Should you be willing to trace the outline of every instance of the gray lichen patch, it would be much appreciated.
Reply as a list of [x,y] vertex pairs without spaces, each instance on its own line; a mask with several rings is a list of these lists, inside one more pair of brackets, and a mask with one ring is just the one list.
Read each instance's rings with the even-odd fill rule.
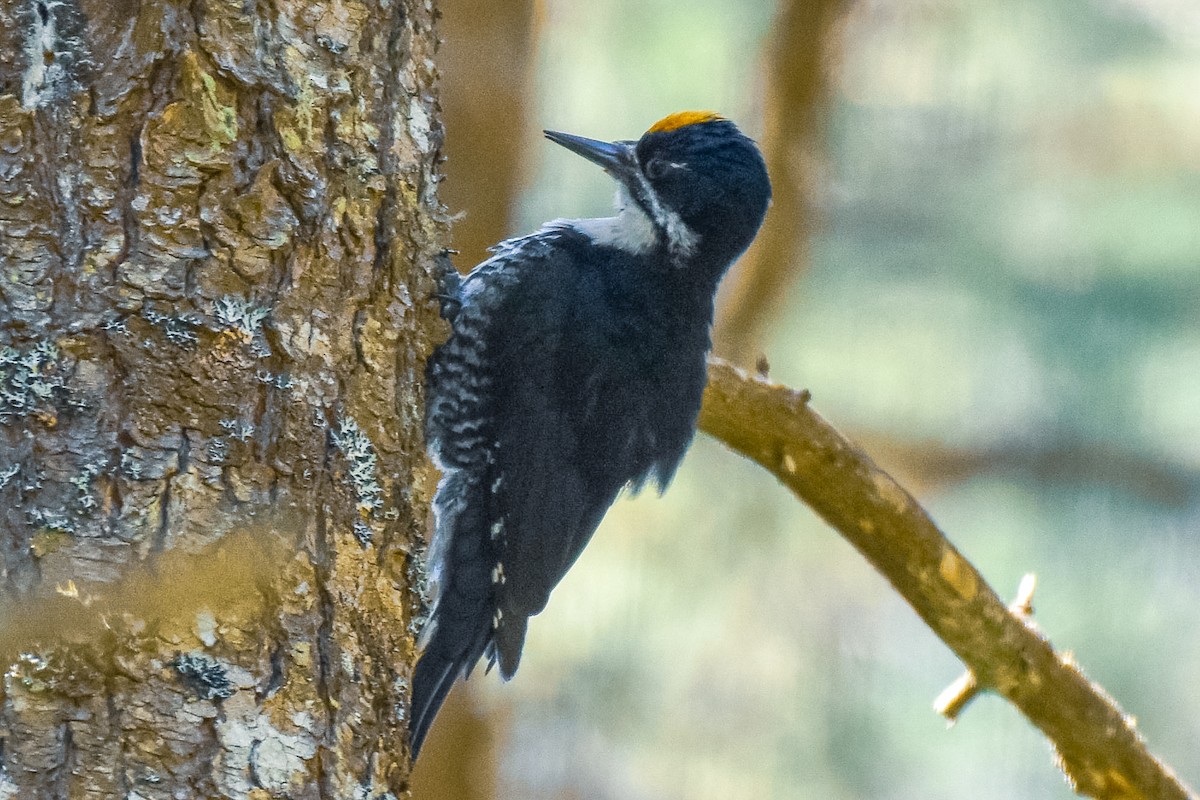
[[57,423],[57,415],[66,404],[69,396],[67,367],[62,363],[60,351],[52,341],[42,340],[33,344],[16,347],[0,346],[0,424],[8,425],[18,418],[34,418],[51,428]]
[[230,680],[227,668],[217,659],[198,651],[194,651],[176,656],[172,665],[184,682],[199,698],[209,700],[221,700],[229,698],[234,694],[235,688]]
[[174,346],[182,348],[194,348],[199,341],[196,331],[201,321],[196,315],[188,313],[167,314],[150,307],[143,309],[142,316],[148,321],[161,329],[167,341]]
[[269,307],[255,303],[242,297],[228,295],[219,298],[212,304],[212,316],[218,330],[232,334],[234,338],[241,342],[252,346],[255,354],[260,357],[270,356],[270,350],[262,331],[263,324],[270,312]]
[[212,316],[217,320],[217,325],[231,330],[238,331],[248,339],[258,335],[263,326],[263,321],[272,309],[265,306],[258,306],[242,297],[227,296],[222,297],[212,304]]
[[30,651],[24,651],[10,664],[3,677],[5,685],[6,693],[18,690],[33,694],[40,694],[53,690],[54,686],[56,671],[44,655]]
[[354,533],[364,545],[371,540],[370,522],[378,518],[383,505],[383,490],[378,480],[378,459],[374,445],[353,417],[343,417],[339,422],[339,428],[331,432],[332,441],[345,460],[348,467],[347,476],[356,498],[357,517],[354,521]]

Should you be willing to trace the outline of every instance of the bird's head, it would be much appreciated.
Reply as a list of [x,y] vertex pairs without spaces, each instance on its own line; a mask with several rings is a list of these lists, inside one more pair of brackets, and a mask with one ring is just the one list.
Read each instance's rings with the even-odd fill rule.
[[615,229],[616,245],[632,249],[662,248],[677,263],[706,262],[721,271],[748,246],[760,226],[772,193],[764,162],[756,145],[728,120],[712,112],[687,111],[671,114],[653,125],[636,141],[603,142],[557,131],[544,131],[547,138],[603,167],[618,183],[619,226]]

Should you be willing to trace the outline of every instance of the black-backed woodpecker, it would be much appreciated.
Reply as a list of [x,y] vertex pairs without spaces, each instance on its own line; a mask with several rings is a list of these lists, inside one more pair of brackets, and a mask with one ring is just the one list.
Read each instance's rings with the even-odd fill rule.
[[412,684],[411,749],[414,760],[450,687],[485,655],[507,681],[517,670],[529,617],[539,613],[622,489],[639,490],[648,480],[664,491],[692,438],[704,387],[715,291],[723,274],[754,238],[770,202],[770,183],[757,146],[731,122],[711,112],[679,112],[656,123],[637,141],[604,142],[548,130],[546,137],[602,167],[618,183],[615,217],[552,221],[534,234],[500,243],[489,258],[461,280],[451,269],[443,280],[442,309],[453,331],[427,363],[427,442],[443,474],[433,504],[436,522],[429,560],[433,606]]

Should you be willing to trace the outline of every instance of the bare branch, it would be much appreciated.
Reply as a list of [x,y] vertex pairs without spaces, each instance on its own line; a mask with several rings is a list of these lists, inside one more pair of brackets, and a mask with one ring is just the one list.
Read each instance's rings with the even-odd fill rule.
[[746,374],[726,363],[712,359],[699,428],[766,468],[859,550],[965,664],[981,687],[1001,693],[1049,738],[1059,756],[1058,763],[1078,793],[1097,798],[1195,798],[1170,769],[1150,754],[1133,721],[1100,686],[1088,680],[1069,656],[1058,654],[1028,619],[1011,612],[978,572],[953,546],[914,499],[866,455],[808,407],[808,395]]
[[[982,688],[971,671],[967,671],[947,687],[934,702],[934,710],[947,719],[950,723],[954,723],[965,708],[980,692]],[[1027,620],[1032,617],[1033,611],[1032,602],[1037,583],[1035,574],[1025,574],[1018,589],[1017,597],[1010,606],[1010,610],[1020,619]]]

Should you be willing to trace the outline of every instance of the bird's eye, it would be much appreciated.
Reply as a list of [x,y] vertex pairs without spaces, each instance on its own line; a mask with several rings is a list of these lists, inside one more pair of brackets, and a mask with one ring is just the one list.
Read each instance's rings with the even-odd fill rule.
[[650,160],[645,166],[645,172],[648,178],[655,180],[659,179],[665,175],[670,165],[662,159],[655,158]]

